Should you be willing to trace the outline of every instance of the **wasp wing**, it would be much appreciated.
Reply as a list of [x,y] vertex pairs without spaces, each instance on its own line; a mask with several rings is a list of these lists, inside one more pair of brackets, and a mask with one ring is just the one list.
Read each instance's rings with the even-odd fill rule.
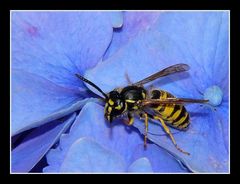
[[140,86],[147,83],[152,81],[158,78],[172,74],[185,71],[189,70],[190,67],[186,64],[181,64],[183,63],[179,64],[173,65],[162,70],[144,79],[133,84],[134,85]]
[[171,104],[180,104],[178,105],[189,103],[206,103],[210,100],[201,99],[197,99],[185,98],[167,98],[165,99],[149,99],[143,100],[139,102],[138,102],[140,106],[158,105]]

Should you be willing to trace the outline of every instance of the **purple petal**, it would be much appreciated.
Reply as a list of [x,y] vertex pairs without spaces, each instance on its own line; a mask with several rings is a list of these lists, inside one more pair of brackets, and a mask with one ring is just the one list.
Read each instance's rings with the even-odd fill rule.
[[141,158],[143,157],[147,157],[152,168],[153,172],[175,172],[173,173],[182,172],[186,172],[186,169],[183,168],[176,160],[176,159],[163,149],[160,149],[159,146],[158,146],[154,144],[148,144],[147,147],[147,149],[143,150],[141,146],[137,147],[134,151],[133,155],[132,160],[136,160]]
[[[181,62],[188,63],[192,67],[200,70],[192,73],[195,81],[198,85],[198,89],[203,93],[206,88],[213,85],[219,85],[223,89],[225,93],[228,93],[228,89],[229,53],[228,47],[229,49],[229,11],[224,11],[214,12],[208,11],[210,12],[174,12],[162,13],[159,18],[156,22],[156,26],[151,29],[158,30],[162,34],[167,36],[170,40],[174,41],[175,45],[183,52],[185,56]],[[203,73],[206,75],[201,75]]]
[[[173,42],[163,35],[160,34],[154,30],[148,30],[140,33],[138,35],[122,48],[112,57],[107,60],[103,63],[99,63],[96,67],[92,69],[87,71],[85,77],[92,81],[96,84],[101,87],[103,91],[108,92],[115,88],[128,85],[127,79],[125,74],[127,73],[132,83],[136,82],[152,74],[157,72],[162,69],[170,65],[179,63],[178,61],[182,61],[184,57],[183,53],[177,48]],[[199,96],[200,95],[192,83],[192,79],[188,74],[184,73],[180,73],[154,82],[154,87],[161,85],[167,90],[178,95],[182,95],[182,97],[190,97],[188,92],[192,91]],[[96,90],[89,86],[89,88],[97,94],[100,94]],[[197,69],[193,68],[194,73]],[[171,84],[175,81],[175,85]],[[185,87],[187,84],[188,88]]]
[[12,113],[11,130],[12,135],[16,135],[16,134],[28,129],[39,126],[47,122],[63,117],[68,114],[69,114],[82,107],[89,99],[81,100],[81,98],[71,90],[59,86],[39,76],[20,70],[13,69],[12,72],[12,106],[11,111]]
[[[70,130],[69,134],[61,136],[59,146],[55,149],[50,150],[47,156],[47,161],[49,166],[44,169],[44,172],[59,172],[62,164],[66,158],[69,150],[75,141],[83,137],[87,137],[92,139],[105,148],[112,151],[117,153],[123,157],[125,163],[125,172],[134,160],[133,155],[136,149],[140,150],[144,150],[142,136],[140,136],[134,127],[127,127],[122,123],[122,119],[112,125],[112,127],[105,120],[103,114],[103,107],[94,103],[87,103],[83,108],[80,113]],[[146,153],[145,157],[149,157],[148,153]],[[169,160],[166,158],[167,162]]]
[[80,138],[73,143],[69,149],[67,154],[61,166],[60,172],[86,172],[90,173],[95,172],[123,172],[125,167],[123,158],[118,154],[115,152],[105,148],[92,139],[86,138]]
[[121,28],[123,24],[123,12],[121,11],[109,11],[111,12],[106,12],[110,18],[110,20],[112,24],[113,28]]
[[124,12],[123,13],[123,25],[121,29],[117,29],[113,32],[113,36],[112,41],[105,55],[104,56],[104,60],[105,60],[113,55],[130,40],[136,36],[139,32],[144,30],[151,26],[157,19],[158,18],[160,13],[158,12],[144,12],[126,11]]
[[[148,135],[149,139],[158,145],[168,150],[172,153],[174,153],[175,157],[185,164],[186,164],[189,169],[196,172],[227,172],[229,167],[228,158],[228,148],[226,147],[223,128],[226,127],[222,126],[228,122],[228,114],[225,114],[226,117],[223,119],[214,112],[209,113],[209,109],[204,109],[196,108],[196,111],[191,113],[194,114],[191,119],[192,124],[187,132],[181,132],[174,134],[174,136],[177,142],[178,146],[187,151],[192,155],[189,156],[185,155],[178,151],[176,149],[170,139],[166,136],[158,136],[150,134]],[[142,126],[142,122],[136,120],[135,126],[140,127]],[[155,131],[159,130],[160,133],[162,127],[156,127]],[[138,129],[143,133],[142,127]]]
[[74,120],[76,116],[75,112],[74,114],[67,119],[66,119],[62,122],[58,120],[54,122],[49,123],[43,126],[38,128],[30,133],[23,141],[22,143],[13,150],[12,151],[12,157],[11,168],[12,172],[29,172],[41,159],[54,144],[59,138],[62,133],[66,131],[69,126],[71,125]]
[[[112,26],[107,15],[99,12],[85,12],[81,13],[77,12],[12,12],[11,22],[12,40],[11,44],[12,50],[12,62],[11,66],[12,74],[12,134],[14,135],[30,128],[35,127],[63,116],[79,108],[79,101],[89,95],[83,83],[73,74],[78,73],[83,73],[88,69],[94,66],[102,57],[111,40],[112,34]],[[72,107],[70,111],[68,107]]]
[[229,153],[229,121],[230,123],[229,118],[229,104],[227,103],[225,104],[224,104],[222,108],[218,108],[216,112],[216,115],[220,124],[217,125],[221,126],[218,128],[221,129],[222,133],[222,139],[224,140],[224,144],[226,152]]
[[[60,165],[66,157],[68,150],[75,141],[82,137],[88,137],[94,140],[98,143],[104,147],[117,152],[124,157],[124,162],[128,163],[131,157],[131,154],[137,145],[141,144],[143,149],[143,141],[141,137],[129,127],[125,127],[122,123],[118,123],[111,128],[104,118],[103,113],[103,107],[94,103],[87,103],[83,108],[80,113],[70,130],[69,134],[65,135],[61,137],[59,146],[61,149],[54,150],[54,155],[51,150],[47,156],[47,160],[51,169],[48,169],[48,171],[55,172],[59,172]],[[127,132],[126,128],[130,128]],[[58,154],[61,156],[56,156]]]
[[45,78],[61,86],[76,89],[80,82],[75,76],[74,73],[79,73],[83,74],[86,70],[96,65],[96,64],[102,57],[112,38],[112,26],[107,15],[100,12],[12,12],[12,68],[19,69],[33,73]]
[[[209,108],[201,107],[198,105],[190,105],[186,107],[191,117],[191,124],[188,132],[181,132],[173,130],[176,141],[181,148],[191,153],[191,156],[185,156],[177,150],[167,136],[157,136],[149,133],[149,138],[156,144],[165,148],[171,152],[177,159],[185,164],[190,170],[200,172],[228,172],[228,131],[229,129],[227,107],[228,109],[228,84],[228,55],[228,13],[216,12],[210,13],[163,13],[154,26],[150,27],[149,30],[143,31],[117,52],[115,55],[86,73],[86,77],[92,80],[106,92],[110,91],[117,87],[126,86],[127,82],[125,75],[127,72],[132,83],[140,80],[168,66],[178,63],[187,63],[192,68],[189,72],[167,77],[153,83],[155,87],[159,87],[170,92],[178,97],[199,98],[203,98],[199,91],[203,93],[206,88],[213,85],[218,85],[224,90],[224,100],[221,105],[217,107],[217,112],[213,111]],[[149,132],[164,134],[161,126],[150,123]],[[143,125],[142,121],[136,120],[135,124],[143,134]],[[224,107],[224,115],[219,116],[218,109],[220,113]],[[218,78],[225,80],[216,80]],[[214,72],[219,70],[220,72]]]
[[144,172],[142,173],[153,172],[152,169],[151,163],[149,161],[146,157],[141,157],[143,158],[140,158],[131,164],[128,169],[128,172],[139,173]]

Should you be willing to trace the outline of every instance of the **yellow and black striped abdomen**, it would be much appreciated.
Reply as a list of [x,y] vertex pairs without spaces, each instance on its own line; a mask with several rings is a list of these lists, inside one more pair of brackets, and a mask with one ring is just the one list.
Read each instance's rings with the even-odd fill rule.
[[[158,113],[163,120],[167,122],[166,123],[173,127],[177,129],[184,130],[188,127],[190,123],[189,118],[189,114],[184,106],[182,105],[167,104],[165,105],[153,105],[153,107],[152,107],[156,113]],[[160,99],[173,98],[174,96],[168,92],[163,90],[154,90],[152,91],[151,92],[151,98],[154,99]]]

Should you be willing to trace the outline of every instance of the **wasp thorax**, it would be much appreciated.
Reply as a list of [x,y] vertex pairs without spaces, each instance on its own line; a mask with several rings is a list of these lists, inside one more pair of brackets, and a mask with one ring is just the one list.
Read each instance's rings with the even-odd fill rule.
[[107,120],[111,122],[115,117],[121,115],[125,108],[125,103],[120,94],[116,91],[111,91],[109,94],[109,96],[106,102],[105,107],[105,116]]

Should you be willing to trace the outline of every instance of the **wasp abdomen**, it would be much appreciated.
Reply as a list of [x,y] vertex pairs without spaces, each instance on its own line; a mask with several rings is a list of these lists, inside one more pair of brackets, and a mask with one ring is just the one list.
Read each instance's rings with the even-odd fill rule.
[[[190,122],[189,119],[189,115],[186,109],[183,105],[168,104],[162,105],[158,105],[154,104],[156,105],[152,105],[152,107],[156,113],[160,114],[161,118],[166,121],[169,125],[177,129],[183,130],[187,128],[188,127]],[[154,90],[152,91],[151,92],[151,99],[159,99],[174,98],[174,96],[170,93],[166,91],[162,90]]]

